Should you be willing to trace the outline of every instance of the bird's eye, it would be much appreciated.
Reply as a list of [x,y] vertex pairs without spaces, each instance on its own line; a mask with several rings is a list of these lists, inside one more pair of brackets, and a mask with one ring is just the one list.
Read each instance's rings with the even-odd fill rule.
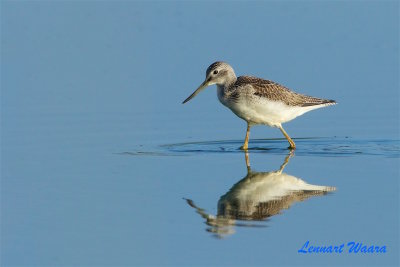
[[214,75],[218,74],[218,70],[215,70],[213,73]]

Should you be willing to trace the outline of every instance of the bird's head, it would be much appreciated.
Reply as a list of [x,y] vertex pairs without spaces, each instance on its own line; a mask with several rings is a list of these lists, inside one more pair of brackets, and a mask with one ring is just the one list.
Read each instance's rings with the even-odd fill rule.
[[218,85],[228,85],[231,83],[236,81],[236,76],[232,67],[228,64],[227,63],[218,61],[210,65],[207,69],[206,73],[206,77],[204,81],[187,99],[183,101],[183,104],[187,102],[197,95],[198,93],[207,87],[211,85],[217,84]]

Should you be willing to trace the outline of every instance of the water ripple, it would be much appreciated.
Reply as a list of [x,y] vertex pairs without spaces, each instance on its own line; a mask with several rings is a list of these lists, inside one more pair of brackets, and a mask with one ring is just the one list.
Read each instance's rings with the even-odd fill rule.
[[[359,139],[334,137],[330,138],[314,137],[308,138],[299,138],[295,139],[297,147],[295,151],[297,156],[315,156],[342,157],[361,156],[365,155],[370,156],[378,156],[390,158],[400,158],[400,140],[378,139]],[[244,153],[240,148],[242,144],[243,140],[220,140],[216,141],[190,142],[159,145],[151,148],[142,147],[138,150],[120,153],[121,154],[137,156],[179,156],[200,154],[221,153]],[[285,154],[288,152],[286,139],[254,139],[249,142],[249,152],[254,153]]]

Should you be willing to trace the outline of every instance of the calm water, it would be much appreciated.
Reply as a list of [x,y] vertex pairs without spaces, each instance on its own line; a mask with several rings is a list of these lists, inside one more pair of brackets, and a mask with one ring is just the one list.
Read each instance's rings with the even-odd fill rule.
[[[191,3],[93,2],[20,2],[2,1],[1,6],[1,262],[1,266],[120,265],[317,265],[399,265],[399,181],[400,175],[398,25],[398,2],[321,2]],[[279,130],[260,126],[252,128],[249,154],[239,150],[245,134],[245,124],[218,103],[213,86],[184,106],[180,104],[202,81],[206,67],[219,58],[231,63],[239,75],[251,74],[275,80],[303,93],[338,100],[338,105],[311,112],[287,124],[285,128],[294,139],[298,148],[291,155]],[[303,254],[298,252],[308,240],[311,246],[345,246],[342,254]],[[348,253],[347,243],[352,241],[386,248],[386,253]],[[237,37],[253,38],[249,43]]]
[[[8,143],[3,146],[2,184],[2,260],[5,265],[20,264],[83,265],[200,264],[204,265],[235,264],[245,265],[272,264],[323,264],[327,261],[333,264],[394,264],[398,260],[399,206],[398,188],[400,144],[398,140],[339,138],[309,138],[297,140],[298,148],[293,156],[288,154],[286,141],[278,139],[252,140],[248,156],[251,170],[247,169],[245,154],[238,149],[242,140],[149,144],[137,145],[129,126],[130,117],[108,126],[105,131],[96,128],[97,123],[95,118],[69,117],[62,120],[58,117],[38,119],[44,124],[20,131],[8,132]],[[338,245],[352,241],[358,241],[369,245],[386,246],[388,251],[385,255],[342,254],[338,255],[302,255],[297,252],[307,240],[317,245]],[[304,187],[303,182],[312,185],[336,187],[336,190],[317,189]],[[280,174],[280,169],[287,157],[288,161]],[[158,133],[141,133],[150,136]],[[64,123],[73,120],[74,125]]]

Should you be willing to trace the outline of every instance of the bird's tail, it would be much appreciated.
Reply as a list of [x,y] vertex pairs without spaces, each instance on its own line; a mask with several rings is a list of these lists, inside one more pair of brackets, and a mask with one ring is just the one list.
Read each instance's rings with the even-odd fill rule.
[[337,104],[338,103],[334,100],[331,100],[315,98],[312,98],[308,99],[305,103],[304,102],[302,106],[304,107],[313,106],[329,106]]

